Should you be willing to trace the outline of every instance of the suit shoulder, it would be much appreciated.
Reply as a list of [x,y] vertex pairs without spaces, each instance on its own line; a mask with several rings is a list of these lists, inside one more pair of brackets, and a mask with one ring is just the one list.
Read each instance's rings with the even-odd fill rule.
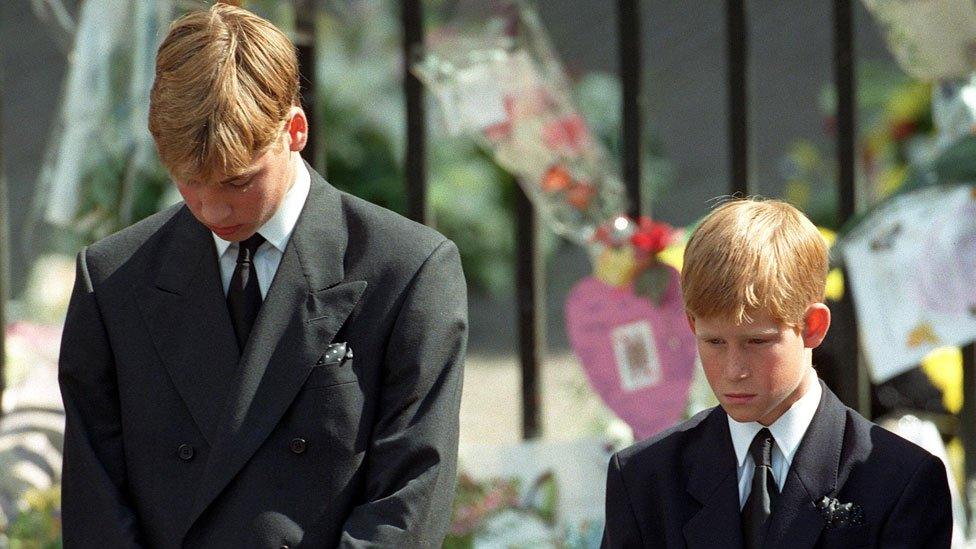
[[702,411],[687,420],[649,438],[634,444],[616,453],[621,469],[625,469],[630,465],[638,463],[666,463],[679,459],[681,453],[687,442],[701,433],[704,422],[717,408],[710,408]]
[[868,420],[852,409],[847,408],[847,423],[853,434],[848,438],[854,449],[864,449],[869,450],[873,462],[883,467],[913,470],[922,462],[929,459],[938,459],[927,450],[899,435],[890,431],[879,425]]
[[186,215],[182,201],[99,240],[88,246],[84,253],[87,267],[103,272],[111,272],[126,261],[156,235],[165,226],[178,215]]
[[388,259],[395,261],[400,260],[412,264],[418,261],[423,262],[438,247],[449,240],[435,229],[409,219],[397,213],[347,193],[341,192],[342,202],[351,239],[358,239],[364,243],[369,243],[372,249],[381,250]]

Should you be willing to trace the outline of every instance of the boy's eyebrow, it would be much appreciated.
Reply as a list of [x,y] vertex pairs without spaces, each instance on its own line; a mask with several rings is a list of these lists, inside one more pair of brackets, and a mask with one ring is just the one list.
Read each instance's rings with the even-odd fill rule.
[[747,333],[746,335],[751,336],[768,336],[779,335],[780,331],[775,328],[770,328]]
[[[765,329],[737,334],[732,334],[731,337],[739,337],[746,338],[777,336],[781,332],[775,328],[769,328]],[[697,338],[704,339],[719,338],[730,337],[725,335],[715,334],[708,332],[699,330],[697,334]]]
[[227,184],[237,180],[243,179],[253,175],[259,171],[260,171],[260,168],[256,169],[252,169],[241,173],[218,182],[219,185]]

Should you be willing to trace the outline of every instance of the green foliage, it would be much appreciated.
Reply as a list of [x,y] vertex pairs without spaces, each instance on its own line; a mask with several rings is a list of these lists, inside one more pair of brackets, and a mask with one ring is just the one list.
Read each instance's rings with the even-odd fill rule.
[[106,154],[85,173],[81,181],[84,190],[74,230],[83,234],[86,241],[93,241],[119,230],[158,211],[163,197],[170,185],[169,178],[165,170],[154,158],[149,166],[132,166],[135,156],[130,149],[113,154]]
[[[912,166],[920,162],[934,130],[931,107],[931,84],[914,80],[886,64],[866,62],[859,65],[857,77],[858,132],[856,144],[858,169],[856,175],[857,201],[870,207],[911,184],[908,178]],[[782,170],[786,180],[785,198],[805,212],[816,225],[834,230],[839,230],[838,204],[838,169],[833,147],[834,136],[830,135],[830,147],[804,139],[796,140],[783,159]],[[826,85],[820,97],[828,135],[836,132],[836,95],[834,87]]]
[[958,140],[933,161],[929,168],[931,173],[935,175],[935,180],[942,182],[956,182],[971,183],[976,181],[976,136],[969,135]]
[[31,490],[26,493],[22,502],[24,508],[16,517],[13,523],[9,525],[6,532],[0,531],[0,542],[3,534],[7,535],[10,549],[59,549],[63,546],[61,541],[60,498],[60,486],[55,486],[45,490]]

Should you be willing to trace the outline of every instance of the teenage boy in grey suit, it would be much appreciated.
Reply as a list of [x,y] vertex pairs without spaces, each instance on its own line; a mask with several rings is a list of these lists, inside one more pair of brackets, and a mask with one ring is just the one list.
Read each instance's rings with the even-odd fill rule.
[[448,526],[455,485],[459,403],[467,330],[465,285],[456,247],[437,232],[334,189],[299,158],[310,130],[298,99],[299,79],[294,45],[267,21],[231,5],[218,4],[208,11],[190,13],[173,24],[158,53],[149,124],[162,160],[185,201],[84,249],[78,256],[77,277],[65,325],[60,362],[60,383],[67,416],[63,479],[64,547],[439,547]]

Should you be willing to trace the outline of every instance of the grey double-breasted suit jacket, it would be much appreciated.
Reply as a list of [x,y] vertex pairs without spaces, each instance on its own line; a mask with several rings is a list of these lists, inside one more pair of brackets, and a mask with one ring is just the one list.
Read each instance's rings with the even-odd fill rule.
[[[311,190],[244,351],[239,353],[225,302],[212,235],[180,204],[87,247],[79,254],[76,280],[63,333],[59,378],[67,416],[63,478],[63,527],[65,547],[195,547],[439,547],[449,522],[455,484],[459,402],[467,332],[465,285],[456,246],[435,231],[332,188],[312,170]],[[342,341],[351,352],[337,359],[326,349]]]

